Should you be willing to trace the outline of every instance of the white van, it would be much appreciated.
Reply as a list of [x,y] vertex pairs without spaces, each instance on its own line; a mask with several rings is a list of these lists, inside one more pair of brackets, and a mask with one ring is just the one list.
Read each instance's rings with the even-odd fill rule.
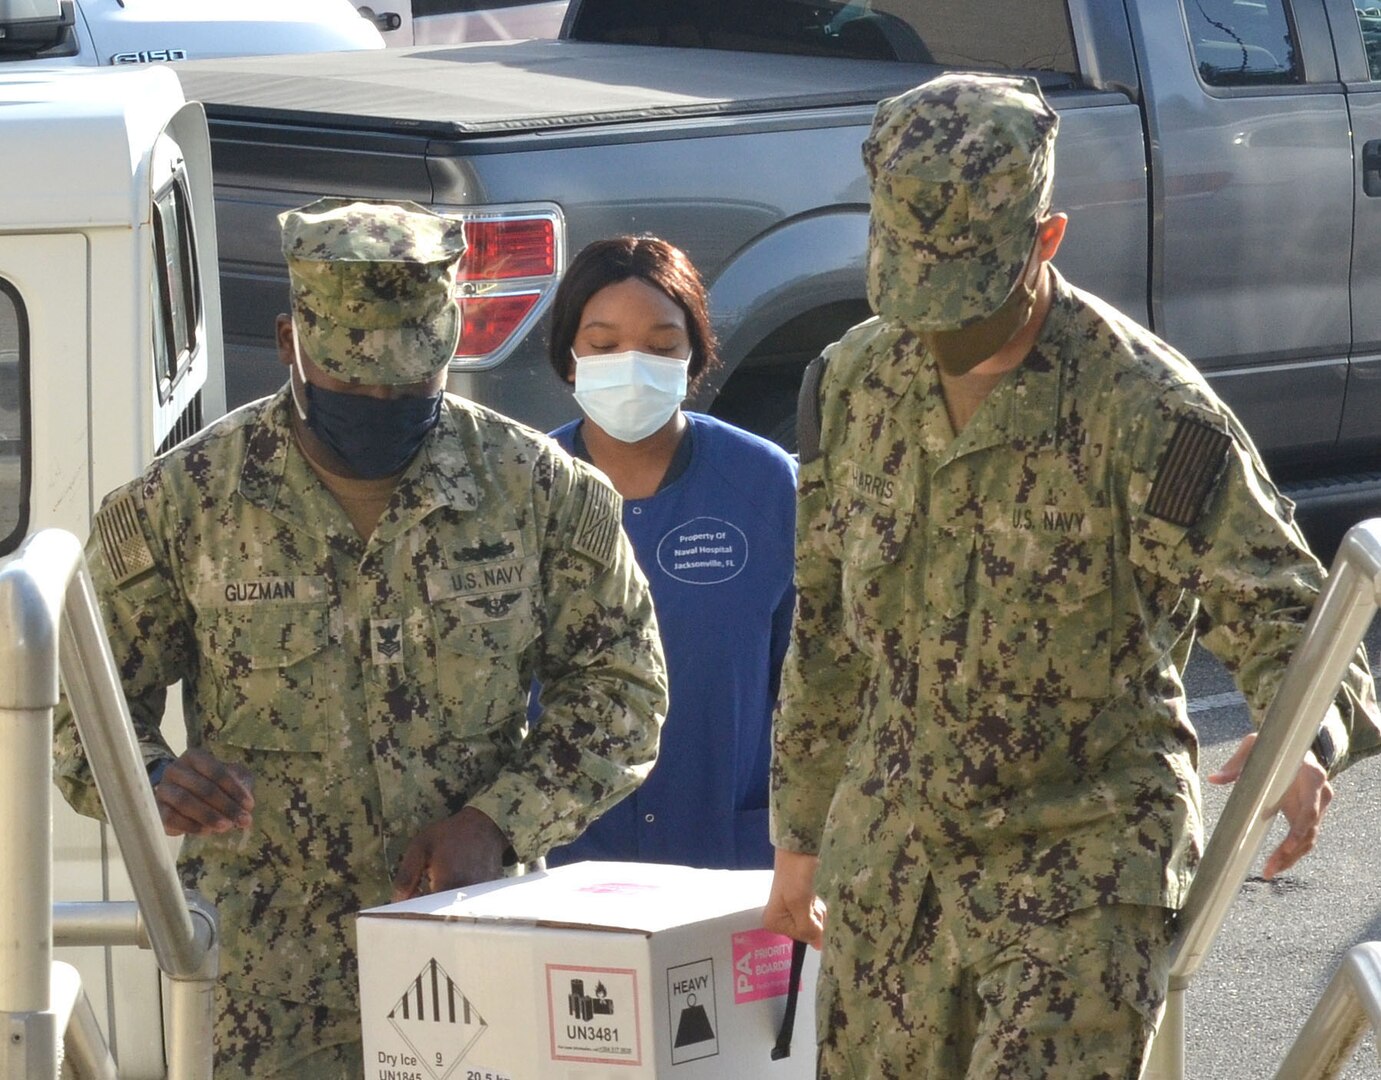
[[[174,71],[161,66],[60,71],[8,70],[0,66],[0,449],[0,558],[10,554],[33,532],[52,525],[85,538],[102,495],[140,472],[150,460],[224,412],[223,347],[208,133],[202,106],[186,101]],[[57,958],[75,964],[118,1064],[121,1080],[165,1077],[158,969],[149,952],[85,946],[57,951]],[[132,893],[109,827],[74,814],[59,797],[53,803],[53,895],[59,901],[129,900]]]
[[87,0],[0,0],[0,73],[14,68],[116,65],[249,55],[374,49],[383,48],[383,40],[371,21],[362,17],[351,0]]

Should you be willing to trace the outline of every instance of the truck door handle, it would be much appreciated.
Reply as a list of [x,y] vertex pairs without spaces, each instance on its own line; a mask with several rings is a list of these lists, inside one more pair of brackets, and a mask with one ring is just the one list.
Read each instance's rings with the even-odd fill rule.
[[1381,196],[1381,139],[1365,142],[1362,149],[1363,186],[1365,195],[1372,197]]

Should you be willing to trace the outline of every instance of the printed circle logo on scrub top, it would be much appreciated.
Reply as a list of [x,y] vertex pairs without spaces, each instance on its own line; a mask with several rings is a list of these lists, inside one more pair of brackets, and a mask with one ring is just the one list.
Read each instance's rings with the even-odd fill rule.
[[737,526],[720,518],[696,517],[669,531],[658,544],[657,553],[658,566],[669,576],[686,584],[711,585],[729,581],[742,571],[748,559],[748,542],[745,533]]

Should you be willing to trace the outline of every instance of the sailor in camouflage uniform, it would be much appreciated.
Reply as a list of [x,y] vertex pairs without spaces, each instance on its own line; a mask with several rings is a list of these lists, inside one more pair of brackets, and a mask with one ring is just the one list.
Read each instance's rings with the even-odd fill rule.
[[[186,835],[180,863],[184,878],[218,906],[222,939],[217,1076],[327,1078],[362,1076],[353,914],[363,907],[492,878],[570,839],[642,780],[653,765],[667,690],[649,590],[620,527],[620,499],[604,478],[531,429],[441,391],[459,331],[453,287],[464,242],[460,224],[416,206],[324,200],[281,216],[294,315],[279,317],[279,353],[293,373],[281,393],[236,411],[164,457],[104,502],[88,550],[116,659],[168,833]],[[98,798],[68,715],[59,719],[57,775],[66,796],[81,812],[100,815]],[[178,759],[159,732],[166,687],[182,680],[189,750]],[[526,695],[534,676],[544,685],[543,725],[525,732]]]
[[[876,316],[829,348],[803,393],[796,624],[776,717],[772,813],[777,865],[766,925],[825,947],[817,1001],[822,1078],[1137,1077],[1166,991],[1170,913],[1181,905],[1202,845],[1196,736],[1187,716],[1181,677],[1195,631],[1232,672],[1258,721],[1298,641],[1323,576],[1247,436],[1191,365],[1145,329],[1068,283],[1050,265],[1066,219],[1048,212],[1056,118],[1033,80],[948,74],[881,105],[863,153],[873,183],[868,287]],[[1330,772],[1378,747],[1375,691],[1360,652],[1315,744]],[[1309,850],[1331,793],[1324,769],[1307,758],[1283,809],[1293,828],[1265,869],[1275,874]],[[1216,780],[1238,774],[1247,744]]]

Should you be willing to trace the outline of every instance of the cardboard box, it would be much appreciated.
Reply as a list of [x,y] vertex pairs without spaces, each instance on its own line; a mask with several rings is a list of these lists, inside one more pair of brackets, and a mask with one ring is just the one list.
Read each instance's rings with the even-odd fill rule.
[[791,941],[759,928],[771,876],[769,871],[713,871],[627,863],[584,863],[365,911],[357,919],[365,1073],[368,1080],[521,1080],[589,1078],[707,1080],[810,1078],[814,1075],[814,987],[819,954],[808,949],[789,1058],[770,1060],[787,1003]]

